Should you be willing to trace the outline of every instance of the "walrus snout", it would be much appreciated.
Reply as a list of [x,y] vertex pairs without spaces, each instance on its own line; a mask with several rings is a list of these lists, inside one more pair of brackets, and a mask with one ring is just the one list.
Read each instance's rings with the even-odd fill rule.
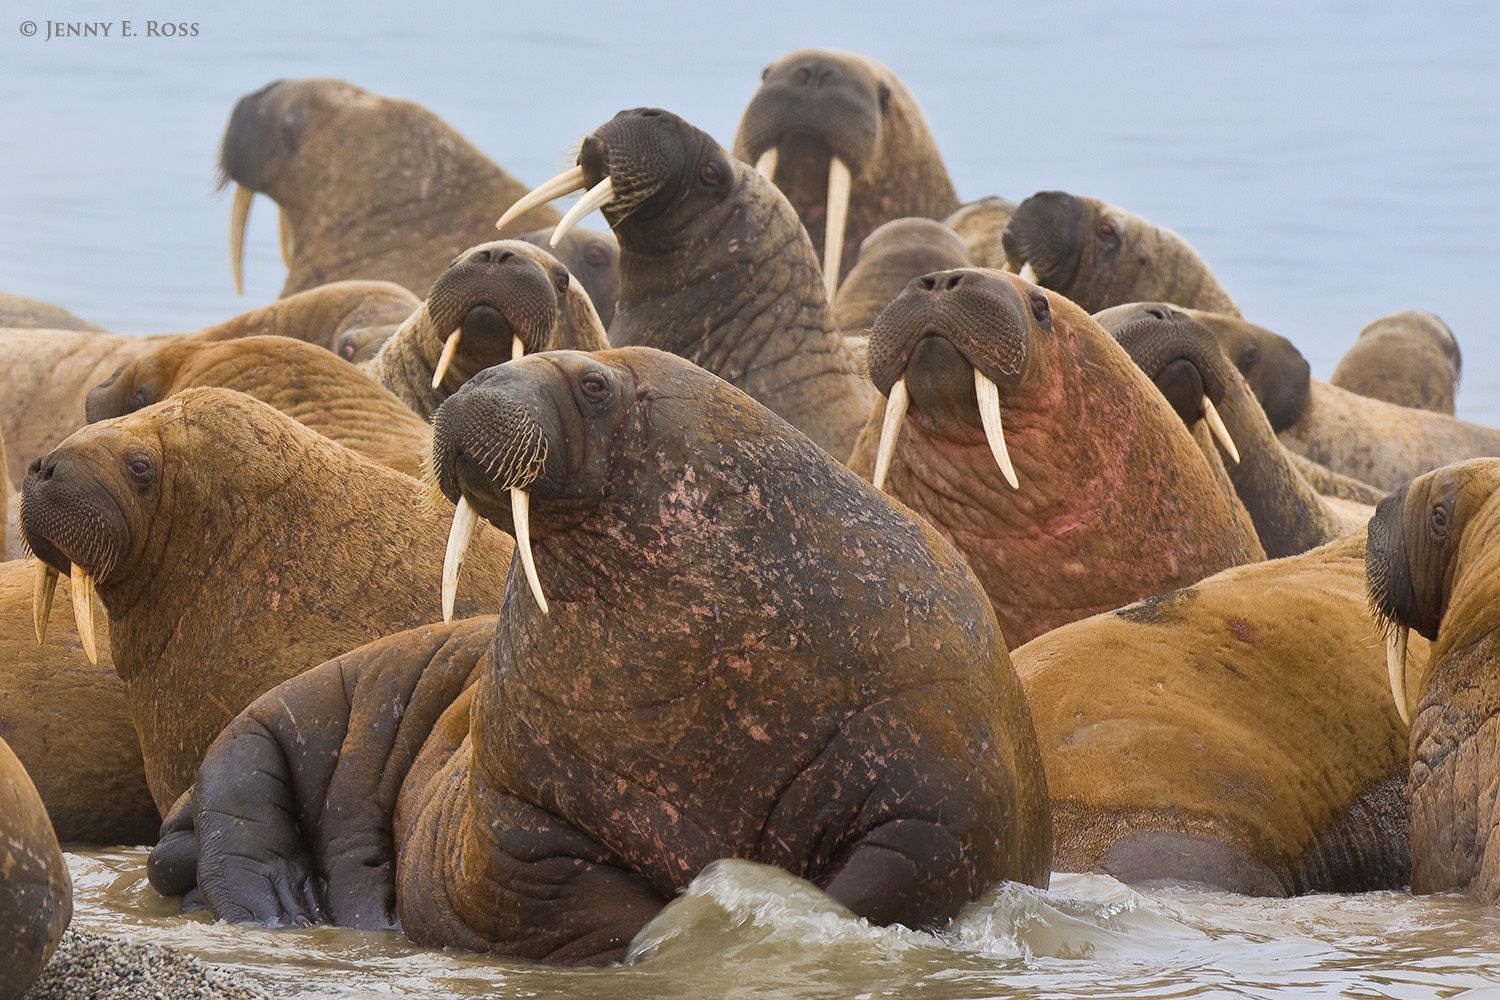
[[1260,403],[1274,431],[1279,433],[1295,425],[1302,417],[1309,401],[1311,388],[1311,372],[1309,363],[1291,341],[1286,338],[1236,317],[1194,310],[1191,315],[1214,334],[1224,355],[1239,371]]
[[1063,191],[1044,191],[1033,195],[1018,206],[1001,237],[1002,247],[1013,270],[1019,271],[1029,263],[1037,277],[1037,283],[1064,292],[1076,276],[1081,263],[1087,217],[1087,205],[1076,196]]
[[65,574],[76,564],[97,577],[106,577],[121,553],[129,530],[94,460],[60,448],[34,461],[21,487],[21,531],[27,546],[42,562]]
[[830,158],[840,158],[855,178],[875,156],[881,137],[881,121],[889,106],[891,91],[860,63],[835,53],[803,51],[790,54],[767,68],[761,84],[744,113],[739,130],[752,159],[758,159],[770,150],[777,150],[778,170],[797,171],[803,169],[826,175]]

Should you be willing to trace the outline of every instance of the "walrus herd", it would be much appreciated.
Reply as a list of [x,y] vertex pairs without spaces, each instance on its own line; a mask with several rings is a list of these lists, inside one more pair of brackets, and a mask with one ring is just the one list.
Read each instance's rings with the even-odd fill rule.
[[[61,843],[157,842],[147,869],[156,890],[231,921],[397,928],[417,943],[569,965],[618,962],[641,927],[719,857],[780,866],[870,922],[936,930],[1002,880],[1045,886],[1053,869],[1202,884],[1245,894],[1461,890],[1500,903],[1500,432],[1453,417],[1462,355],[1438,316],[1412,309],[1370,322],[1327,383],[1289,340],[1251,322],[1185,237],[1094,197],[1059,191],[960,202],[916,99],[892,70],[856,53],[804,50],[769,65],[728,144],[661,108],[628,109],[582,135],[575,166],[529,191],[427,109],[334,80],[277,81],[235,105],[221,147],[235,283],[254,194],[276,201],[288,274],[281,300],[192,333],[124,337],[48,304],[0,292],[8,558],[0,573],[6,664],[0,689],[0,997],[19,996],[46,964],[73,910]],[[598,208],[610,232],[577,226]]]

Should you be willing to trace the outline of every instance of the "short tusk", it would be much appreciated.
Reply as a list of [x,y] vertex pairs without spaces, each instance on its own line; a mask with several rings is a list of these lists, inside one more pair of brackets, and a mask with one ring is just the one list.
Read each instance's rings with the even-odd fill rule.
[[777,147],[773,146],[764,151],[758,159],[755,165],[755,170],[768,180],[774,182],[779,156]]
[[290,269],[292,265],[293,243],[292,231],[289,218],[284,208],[279,211],[278,225],[281,254],[284,265]]
[[447,543],[442,576],[442,610],[444,623],[451,622],[454,614],[458,579],[477,519],[477,513],[464,497],[460,497],[455,512]]
[[524,195],[509,207],[496,222],[496,229],[503,229],[509,223],[525,213],[562,196],[586,187],[582,166],[575,166],[540,185]]
[[1039,284],[1036,272],[1029,261],[1024,263],[1017,275],[1022,279],[1032,284]]
[[94,581],[92,576],[75,562],[71,567],[70,582],[70,598],[79,635],[84,651],[91,664],[98,664],[98,659],[93,618]]
[[554,248],[579,221],[590,212],[608,205],[614,198],[612,178],[607,176],[587,192],[563,215],[549,241],[549,245]]
[[1238,464],[1240,460],[1238,451],[1214,404],[1208,396],[1204,395],[1202,401],[1204,416],[1214,437],[1234,463]]
[[883,490],[909,401],[909,397],[904,377],[893,382],[886,404],[872,482],[876,490]]
[[998,388],[983,372],[976,368],[974,373],[979,412],[989,447],[1004,477],[1013,489],[1019,489],[1018,479],[1009,455],[1004,438]]
[[33,615],[36,638],[39,645],[45,641],[48,622],[60,573],[47,564],[38,560],[33,597]]
[[848,167],[839,157],[835,156],[830,160],[825,228],[825,242],[823,262],[824,279],[829,301],[833,300],[839,283],[851,184],[851,175]]
[[524,490],[512,487],[510,491],[516,542],[516,550],[520,555],[524,571],[531,591],[539,607],[544,614],[550,612],[537,574],[532,551],[529,528],[529,496]]
[[255,191],[236,183],[231,209],[229,243],[230,261],[235,290],[237,294],[243,295],[243,259],[248,219]]
[[525,352],[525,346],[521,339],[517,336],[513,336],[512,351],[511,356],[511,360],[515,360],[524,356]]
[[1393,626],[1393,630],[1387,635],[1387,665],[1389,682],[1399,716],[1406,725],[1410,726],[1411,722],[1407,703],[1406,680],[1406,669],[1409,629],[1405,627]]
[[431,385],[431,389],[437,389],[441,383],[452,361],[461,338],[461,329],[455,329],[446,340],[435,369]]

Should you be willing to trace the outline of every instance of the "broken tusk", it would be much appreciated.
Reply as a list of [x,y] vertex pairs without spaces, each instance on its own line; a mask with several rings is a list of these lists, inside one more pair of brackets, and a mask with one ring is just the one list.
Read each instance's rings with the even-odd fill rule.
[[447,543],[442,576],[442,606],[443,620],[446,624],[453,619],[458,579],[477,519],[477,513],[464,497],[460,497],[455,512]]
[[289,218],[284,208],[279,211],[278,225],[281,254],[284,265],[289,268],[292,266],[293,238]]
[[446,340],[435,369],[431,385],[431,389],[437,389],[442,381],[457,349],[461,336],[461,329],[455,329]]
[[549,245],[555,248],[568,232],[585,216],[595,210],[606,206],[614,199],[613,182],[611,177],[606,177],[587,191],[562,217],[549,240]]
[[515,360],[524,356],[525,352],[525,346],[519,336],[513,336],[512,351],[511,356],[511,360]]
[[779,157],[778,148],[773,146],[765,150],[758,159],[755,165],[755,170],[768,180],[774,182]]
[[39,559],[36,572],[33,597],[33,615],[36,638],[39,645],[44,643],[50,614],[60,573]]
[[1240,462],[1239,453],[1228,431],[1211,399],[1205,394],[1202,400],[1202,405],[1205,419],[1213,436],[1235,464]]
[[540,185],[524,195],[509,207],[496,222],[496,229],[503,229],[507,224],[523,214],[566,194],[585,188],[586,184],[581,166],[575,166]]
[[1005,443],[1002,422],[998,388],[983,372],[976,368],[974,373],[976,394],[980,416],[991,452],[1006,480],[1013,489],[1019,489],[1018,480]]
[[255,191],[236,183],[231,209],[229,241],[230,261],[235,290],[237,294],[243,295],[243,257],[246,238],[246,228]]
[[851,174],[846,164],[839,157],[835,156],[830,159],[825,227],[825,242],[823,262],[824,281],[829,301],[833,300],[839,284],[851,183]]
[[1411,722],[1407,704],[1406,679],[1406,666],[1409,635],[1409,628],[1394,625],[1387,637],[1387,665],[1389,682],[1398,713],[1403,722],[1409,726]]
[[529,496],[524,490],[513,487],[510,489],[516,544],[516,550],[520,555],[525,575],[532,593],[539,607],[544,614],[550,612],[537,574],[532,551],[529,528]]
[[93,605],[94,583],[93,577],[74,562],[70,575],[70,598],[79,635],[84,651],[91,664],[98,664],[93,618]]
[[886,404],[872,482],[877,490],[883,490],[906,410],[909,404],[909,397],[904,377],[893,382]]
[[1038,284],[1037,274],[1029,261],[1023,263],[1018,275],[1021,279],[1032,284]]

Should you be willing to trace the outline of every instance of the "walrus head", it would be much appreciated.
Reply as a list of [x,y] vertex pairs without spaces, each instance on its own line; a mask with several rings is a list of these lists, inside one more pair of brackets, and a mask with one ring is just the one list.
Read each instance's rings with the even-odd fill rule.
[[549,249],[583,287],[593,304],[603,326],[607,330],[613,318],[619,294],[620,278],[619,243],[611,232],[595,232],[578,226],[567,233],[555,247],[548,247],[553,229],[545,228],[522,234],[516,238],[543,250]]
[[868,330],[878,313],[888,305],[913,278],[932,272],[970,266],[964,243],[955,232],[942,223],[924,218],[904,218],[885,223],[869,234],[859,246],[858,261],[839,290],[833,306],[834,326],[847,334]]
[[1233,316],[1198,310],[1187,310],[1190,317],[1213,332],[1225,356],[1239,371],[1254,392],[1273,428],[1278,433],[1296,424],[1303,416],[1310,396],[1311,376],[1310,367],[1305,358],[1289,340],[1270,331]]

